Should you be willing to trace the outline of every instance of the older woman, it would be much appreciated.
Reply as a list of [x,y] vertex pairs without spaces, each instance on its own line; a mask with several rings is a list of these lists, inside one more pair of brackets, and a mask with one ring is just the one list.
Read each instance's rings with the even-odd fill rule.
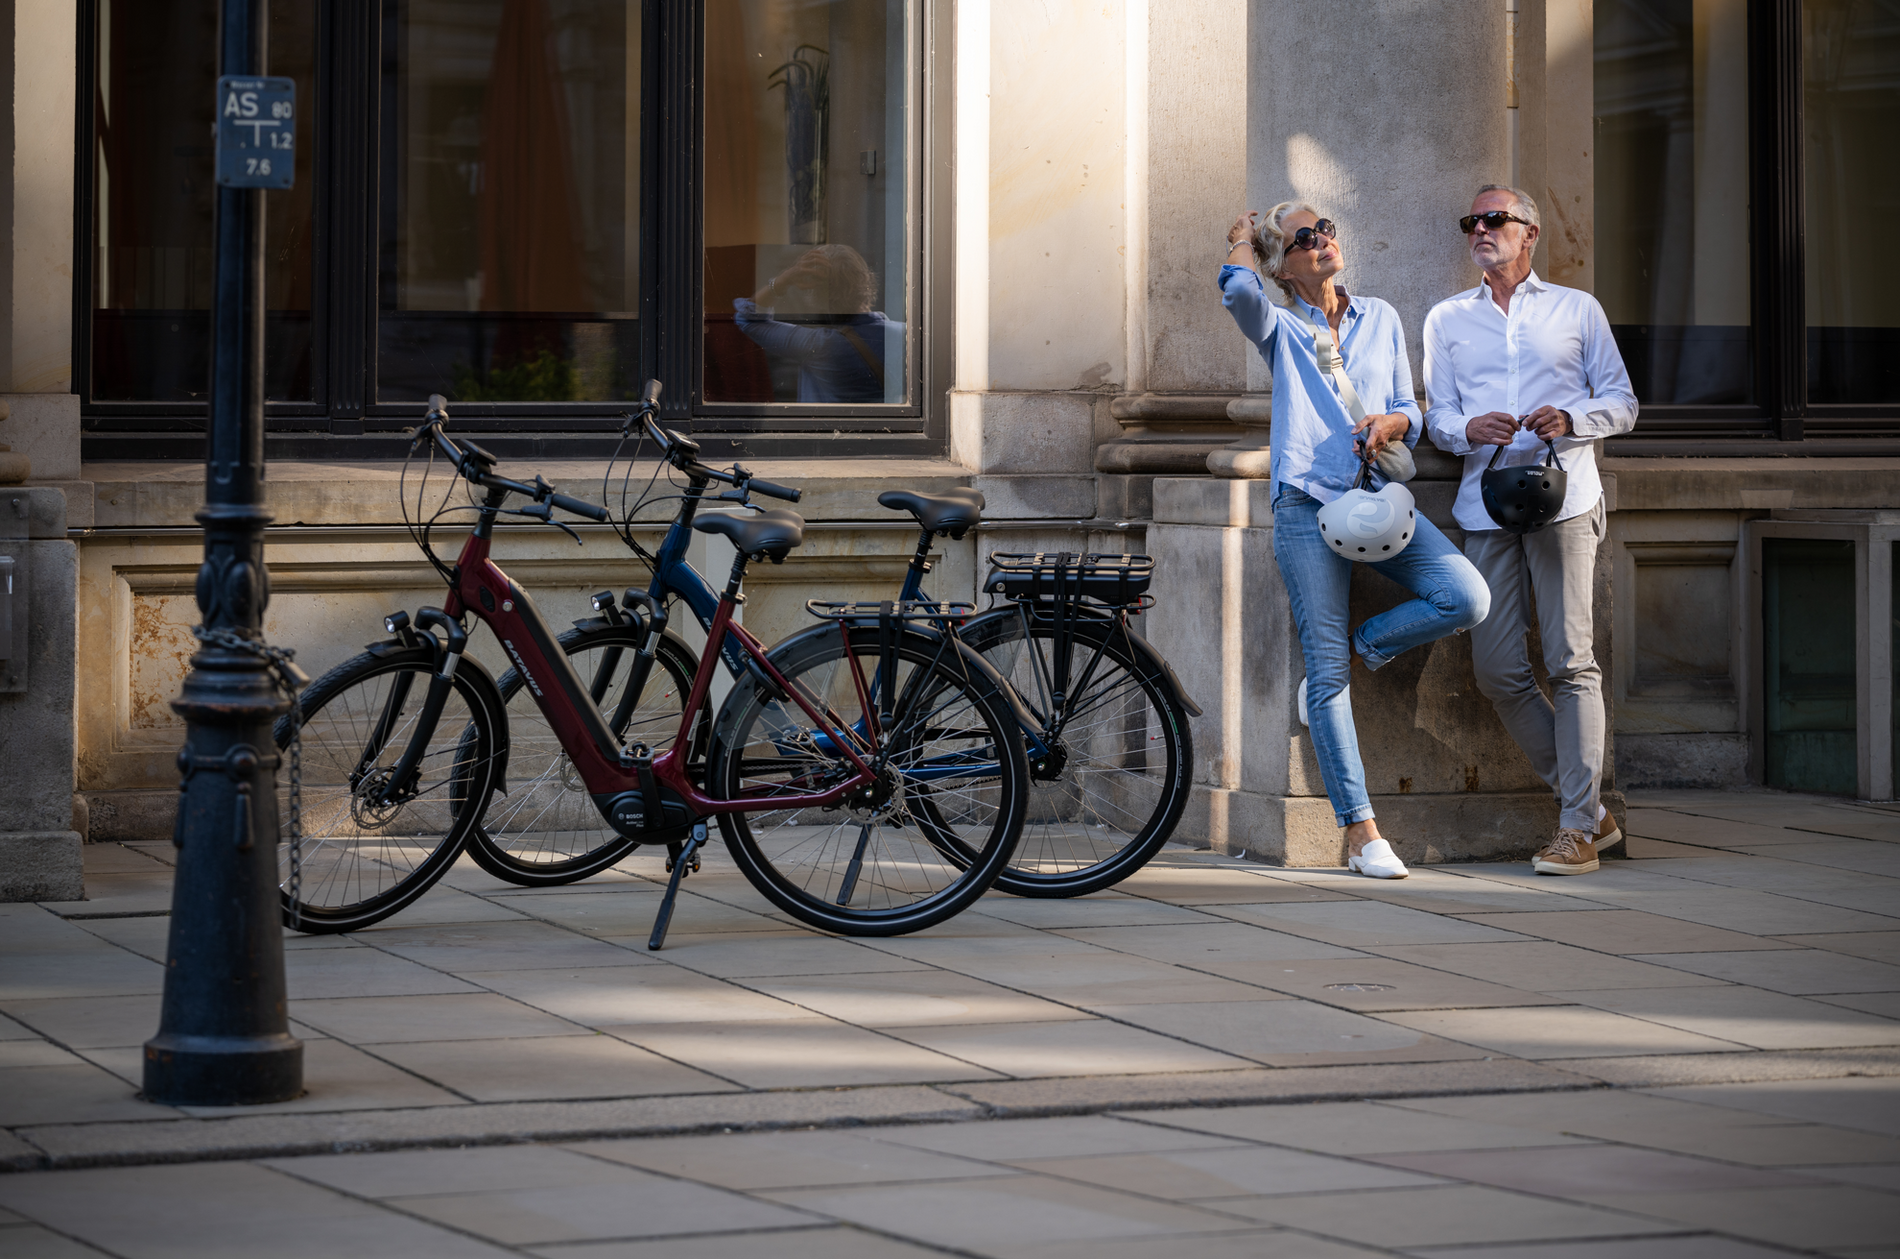
[[[1376,878],[1403,878],[1408,871],[1378,830],[1365,784],[1348,688],[1353,653],[1372,671],[1409,649],[1480,623],[1489,611],[1489,591],[1477,571],[1428,520],[1419,515],[1414,538],[1399,555],[1368,566],[1418,596],[1348,631],[1352,563],[1321,540],[1317,511],[1350,489],[1360,470],[1362,449],[1375,456],[1393,442],[1414,446],[1422,429],[1402,327],[1395,309],[1383,300],[1349,294],[1337,279],[1345,266],[1335,224],[1304,203],[1284,202],[1262,216],[1243,212],[1227,233],[1231,250],[1219,278],[1224,304],[1273,370],[1271,462],[1274,549],[1301,640],[1306,676],[1300,687],[1301,718],[1308,725],[1327,792],[1346,838],[1351,870]],[[1334,347],[1367,414],[1356,424],[1332,374],[1320,368],[1321,347]],[[1270,300],[1261,275],[1272,278],[1286,301]],[[1372,488],[1383,481],[1374,468]]]

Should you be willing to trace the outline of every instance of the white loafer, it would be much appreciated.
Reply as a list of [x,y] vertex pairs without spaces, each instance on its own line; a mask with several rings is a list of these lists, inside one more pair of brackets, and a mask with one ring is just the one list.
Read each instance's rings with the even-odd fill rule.
[[1302,726],[1310,726],[1307,701],[1307,680],[1303,677],[1298,687],[1297,698],[1297,708],[1298,718]]
[[1386,840],[1382,838],[1367,842],[1360,854],[1349,856],[1348,867],[1350,871],[1370,877],[1384,879],[1402,879],[1408,877],[1409,872]]

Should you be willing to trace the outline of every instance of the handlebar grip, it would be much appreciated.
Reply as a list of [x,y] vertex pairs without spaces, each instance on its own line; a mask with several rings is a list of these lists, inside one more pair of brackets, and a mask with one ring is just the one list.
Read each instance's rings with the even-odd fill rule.
[[606,508],[556,492],[549,495],[550,504],[568,512],[599,522],[607,522],[610,518],[610,513]]
[[642,396],[642,404],[649,407],[656,406],[660,399],[663,387],[661,382],[656,379],[649,379],[646,383]]
[[747,489],[751,492],[760,493],[767,496],[794,503],[799,502],[802,496],[802,490],[779,485],[753,476],[747,482]]
[[446,409],[447,403],[445,397],[440,394],[431,394],[427,402],[427,417],[441,417],[446,418]]

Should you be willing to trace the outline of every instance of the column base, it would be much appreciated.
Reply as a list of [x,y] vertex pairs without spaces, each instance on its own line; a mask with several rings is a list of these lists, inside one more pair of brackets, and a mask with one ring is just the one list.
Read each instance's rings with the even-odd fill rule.
[[303,1093],[303,1043],[286,1032],[250,1037],[221,1037],[162,1034],[144,1043],[143,1093],[148,1100],[161,1104],[206,1106],[251,1105],[292,1100]]

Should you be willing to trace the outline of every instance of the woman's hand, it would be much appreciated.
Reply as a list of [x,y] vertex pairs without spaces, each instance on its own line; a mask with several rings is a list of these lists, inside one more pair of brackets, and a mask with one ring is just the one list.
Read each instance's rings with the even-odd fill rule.
[[1355,434],[1363,434],[1368,453],[1375,456],[1388,446],[1396,442],[1402,442],[1410,427],[1410,418],[1403,414],[1379,414],[1366,416],[1353,430]]
[[1231,246],[1236,247],[1245,244],[1251,247],[1255,229],[1254,222],[1258,217],[1258,212],[1241,212],[1230,228],[1226,238]]

